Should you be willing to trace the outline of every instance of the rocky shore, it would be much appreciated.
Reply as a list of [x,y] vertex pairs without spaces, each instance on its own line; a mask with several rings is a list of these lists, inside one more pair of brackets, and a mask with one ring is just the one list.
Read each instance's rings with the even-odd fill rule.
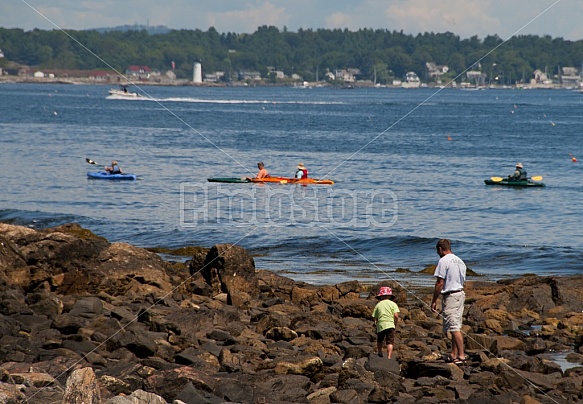
[[[376,286],[362,285],[355,281],[326,286],[314,286],[255,269],[253,258],[241,247],[229,245],[193,249],[188,263],[167,262],[154,252],[123,243],[112,243],[75,224],[40,230],[0,223],[0,403],[154,404],[175,403],[450,403],[571,403],[583,401],[583,277],[527,277],[495,283],[474,281],[467,283],[464,334],[469,362],[461,366],[444,362],[448,341],[441,333],[441,319],[429,310],[431,290],[407,291],[394,281],[380,281]],[[376,301],[373,296],[381,285],[391,286],[396,293],[402,317],[397,330],[394,360],[375,355],[375,336],[371,314]],[[566,370],[550,359],[549,353],[564,351],[573,366]]]

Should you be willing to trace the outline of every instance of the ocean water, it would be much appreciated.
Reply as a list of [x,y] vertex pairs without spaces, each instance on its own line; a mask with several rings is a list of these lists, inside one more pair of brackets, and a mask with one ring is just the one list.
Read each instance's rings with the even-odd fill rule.
[[[352,89],[264,87],[235,88],[141,87],[142,98],[134,100],[108,99],[108,86],[20,84],[0,84],[0,159],[5,174],[0,177],[0,221],[40,228],[74,221],[113,242],[123,241],[142,247],[212,246],[217,243],[237,243],[254,255],[257,268],[273,270],[299,280],[322,284],[356,279],[370,283],[389,278],[406,283],[433,284],[431,276],[416,274],[423,268],[436,263],[435,242],[440,238],[451,238],[454,250],[472,270],[490,280],[526,274],[567,275],[583,273],[583,112],[583,94],[566,90],[503,90],[467,91],[448,89]],[[298,163],[304,161],[312,177],[334,179],[334,186],[226,184],[208,182],[206,178],[253,176],[258,161],[263,161],[271,174],[292,176]],[[511,174],[517,161],[523,163],[530,176],[543,175],[544,188],[516,189],[484,185],[484,179]],[[104,165],[117,158],[123,170],[139,175],[137,181],[88,180],[86,173],[103,167],[87,164],[86,157]],[[573,163],[569,154],[582,159]]]

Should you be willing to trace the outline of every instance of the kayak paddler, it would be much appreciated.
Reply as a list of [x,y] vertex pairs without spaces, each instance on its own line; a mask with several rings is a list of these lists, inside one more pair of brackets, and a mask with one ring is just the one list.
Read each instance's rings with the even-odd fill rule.
[[121,174],[122,172],[121,168],[119,166],[117,161],[115,160],[113,160],[111,164],[111,166],[105,166],[105,171],[106,171],[110,174]]
[[527,179],[527,173],[525,169],[523,167],[522,163],[517,163],[516,166],[516,170],[513,174],[508,176],[508,180],[513,181],[526,181]]
[[297,170],[295,174],[295,178],[298,179],[303,179],[308,178],[308,171],[307,169],[302,162],[300,162],[297,167]]
[[[266,170],[263,162],[259,162],[258,161],[257,166],[259,170],[257,174],[254,178],[256,179],[260,179],[269,177],[268,171]],[[251,178],[247,177],[248,180],[251,180]]]

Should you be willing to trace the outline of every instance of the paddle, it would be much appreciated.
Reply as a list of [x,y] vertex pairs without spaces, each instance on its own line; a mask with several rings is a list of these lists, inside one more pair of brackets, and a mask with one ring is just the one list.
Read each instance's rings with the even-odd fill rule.
[[100,164],[99,164],[96,162],[88,158],[86,158],[86,162],[89,164],[96,165],[102,165]]
[[[533,176],[528,178],[534,181],[541,181],[543,178],[543,176]],[[500,182],[504,180],[504,178],[500,177],[491,177],[491,180],[494,182]]]

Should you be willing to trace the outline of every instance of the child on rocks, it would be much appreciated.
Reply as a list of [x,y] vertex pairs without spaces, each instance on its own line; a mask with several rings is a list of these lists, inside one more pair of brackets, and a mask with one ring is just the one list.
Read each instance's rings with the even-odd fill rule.
[[396,326],[398,322],[398,314],[400,311],[398,305],[393,301],[395,298],[391,288],[387,286],[382,286],[376,298],[380,300],[376,305],[372,314],[376,327],[377,335],[377,351],[379,357],[383,357],[382,349],[384,341],[387,345],[387,356],[390,360],[393,352]]

